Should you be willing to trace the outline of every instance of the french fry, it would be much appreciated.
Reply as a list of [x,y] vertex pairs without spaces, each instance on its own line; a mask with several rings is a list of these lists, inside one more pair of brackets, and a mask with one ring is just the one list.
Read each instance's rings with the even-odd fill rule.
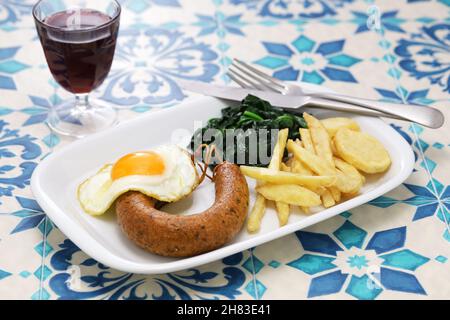
[[[279,131],[278,136],[277,142],[274,149],[272,158],[269,164],[269,169],[279,171],[282,163],[282,159],[284,154],[287,139],[289,131],[289,129],[283,129]],[[289,205],[284,203],[280,203],[276,202],[275,205],[276,205],[277,213],[279,220],[280,226],[284,225],[287,221],[289,216],[289,209],[290,211]]]
[[327,189],[330,191],[330,192],[333,198],[336,203],[340,202],[341,198],[341,191],[336,187],[334,186]]
[[304,148],[308,151],[314,154],[315,154],[315,150],[311,137],[310,131],[307,129],[301,128],[300,130],[299,128],[300,135],[302,139],[301,141],[303,145]]
[[326,161],[331,165],[334,166],[333,159],[333,155],[331,147],[331,140],[326,129],[319,120],[312,116],[307,113],[304,113],[304,118],[307,122],[313,145],[317,155]]
[[313,173],[310,169],[303,165],[303,163],[297,159],[293,158],[293,160],[291,166],[291,172],[296,173],[298,173],[304,175],[313,175]]
[[257,192],[263,195],[266,199],[278,202],[282,202],[288,204],[293,205],[310,207],[320,205],[321,203],[320,196],[306,188],[296,185],[290,184],[280,185],[270,184],[266,184],[256,188]]
[[343,128],[347,128],[356,131],[360,131],[360,128],[357,122],[350,118],[338,117],[334,117],[336,118],[329,118],[322,120],[321,121],[322,125],[324,126],[328,133],[331,138],[336,134],[339,129]]
[[[298,173],[305,175],[313,175],[312,171],[308,168],[303,165],[302,162],[292,157],[291,159],[291,163],[290,168],[291,166],[291,172]],[[303,146],[303,144],[301,140],[297,139],[296,138],[295,143],[301,147]]]
[[[328,163],[330,167],[334,168],[333,155],[333,149],[332,142],[327,131],[320,121],[307,113],[305,113],[304,117],[307,122],[312,141],[316,155]],[[340,201],[341,197],[341,193],[337,187],[330,187],[328,192],[326,194],[330,193],[336,203]],[[332,203],[328,200],[328,204]]]
[[288,221],[290,213],[290,208],[289,204],[277,201],[278,202],[275,202],[278,217],[279,221],[279,225],[282,226],[286,225]]
[[268,183],[277,184],[295,184],[311,188],[316,188],[324,186],[326,187],[333,186],[336,182],[337,179],[333,170],[333,175],[327,176],[326,175],[320,176],[304,175],[296,173],[280,171],[276,171],[271,169],[266,168],[245,166],[241,166],[240,169],[242,173],[246,176]]
[[248,217],[247,224],[247,228],[248,232],[253,233],[259,231],[262,218],[264,215],[266,208],[265,202],[265,198],[260,194],[257,194],[256,200],[252,209]]
[[[320,176],[336,176],[336,181],[334,185],[326,186],[329,187],[334,186],[341,192],[346,193],[345,190],[347,190],[345,179],[339,178],[339,174],[336,169],[316,155],[311,153],[304,148],[300,147],[292,141],[288,140],[287,147],[289,152],[293,153],[294,157],[302,161],[304,165],[308,167],[315,173]],[[336,199],[339,199],[339,194],[335,193]]]
[[323,206],[326,208],[327,208],[331,207],[335,205],[335,201],[330,191],[327,189],[321,196]]
[[[302,163],[293,157],[292,156],[289,160],[288,165],[290,170],[288,171],[295,173],[299,173],[305,175],[313,175],[312,171],[305,167],[304,167]],[[308,207],[300,207],[303,212],[307,214],[311,211]],[[301,141],[298,139],[296,139],[295,143],[299,144],[301,147]]]
[[336,174],[335,168],[328,163],[323,161],[320,157],[301,147],[296,144],[290,139],[287,144],[288,151],[293,154],[295,158],[299,160],[305,165],[310,168],[313,172],[321,176],[335,176]]
[[325,187],[320,187],[312,189],[310,187],[311,191],[312,191],[319,195],[322,195],[325,191],[326,193],[327,188]]
[[333,155],[337,155],[337,151],[335,145],[334,140],[331,140],[331,148]]
[[284,163],[281,163],[280,166],[280,170],[286,172],[291,172],[291,167]]
[[289,129],[283,129],[279,131],[278,135],[278,139],[276,145],[275,145],[272,158],[269,164],[269,169],[278,170],[276,171],[280,170],[280,164],[281,164],[285,148],[288,135]]

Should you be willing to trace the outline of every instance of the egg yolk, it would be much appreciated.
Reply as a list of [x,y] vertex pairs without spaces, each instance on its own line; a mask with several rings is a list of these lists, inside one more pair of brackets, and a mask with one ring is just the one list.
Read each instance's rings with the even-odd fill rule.
[[148,151],[150,152],[138,152],[126,155],[117,161],[114,165],[111,172],[111,177],[113,181],[118,179],[122,177],[133,175],[159,175],[163,173],[165,169],[164,161],[161,156],[154,152]]

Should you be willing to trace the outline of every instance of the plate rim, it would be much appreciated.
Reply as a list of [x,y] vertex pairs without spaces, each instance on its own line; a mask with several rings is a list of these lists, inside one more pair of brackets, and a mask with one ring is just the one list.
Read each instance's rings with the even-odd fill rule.
[[[73,142],[53,152],[40,162],[34,172],[31,179],[31,189],[37,201],[49,218],[56,224],[63,234],[88,255],[102,263],[112,268],[126,272],[144,274],[163,274],[182,270],[213,262],[228,256],[288,235],[292,233],[326,220],[343,212],[362,205],[390,191],[398,186],[408,178],[412,172],[415,164],[414,154],[410,145],[389,125],[377,117],[371,120],[378,122],[393,132],[397,136],[398,140],[409,152],[405,154],[402,160],[405,164],[404,169],[384,183],[384,187],[378,187],[363,194],[359,197],[349,200],[327,209],[320,211],[322,214],[320,218],[314,215],[295,223],[288,224],[265,234],[239,242],[230,244],[210,252],[192,257],[179,259],[174,261],[157,263],[151,265],[131,261],[112,253],[97,241],[79,224],[75,224],[49,196],[40,185],[40,177],[44,174],[47,167],[64,152],[81,144],[107,136],[113,131],[120,130],[125,126],[131,126],[135,123],[141,121],[145,122],[153,117],[155,113],[148,114],[126,121],[112,128]],[[183,101],[175,106],[156,112],[160,115],[173,112],[179,108],[184,108],[196,103],[213,99],[223,102],[226,100],[209,97],[200,97]],[[89,242],[84,238],[86,234],[93,240]]]

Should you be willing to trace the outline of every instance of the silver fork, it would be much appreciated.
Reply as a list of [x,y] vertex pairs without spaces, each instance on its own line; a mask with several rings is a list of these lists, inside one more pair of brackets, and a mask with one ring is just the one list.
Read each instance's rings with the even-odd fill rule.
[[442,126],[444,122],[444,116],[441,111],[434,108],[407,104],[399,104],[351,97],[343,95],[328,93],[306,92],[300,85],[289,84],[272,77],[252,66],[235,58],[232,64],[228,70],[228,76],[241,87],[249,89],[256,89],[266,91],[270,91],[286,95],[306,96],[311,98],[309,103],[315,107],[339,111],[352,112],[371,116],[386,117],[403,120],[412,121],[430,128],[438,128]]

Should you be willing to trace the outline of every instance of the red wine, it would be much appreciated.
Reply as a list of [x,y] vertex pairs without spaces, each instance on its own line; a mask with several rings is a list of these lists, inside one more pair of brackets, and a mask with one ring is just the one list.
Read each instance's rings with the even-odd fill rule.
[[98,11],[89,9],[80,9],[75,13],[71,11],[58,12],[47,17],[42,25],[37,25],[40,38],[50,70],[57,82],[68,91],[77,94],[88,93],[100,86],[107,76],[110,70],[113,59],[119,25],[119,19],[113,22],[111,17]]

